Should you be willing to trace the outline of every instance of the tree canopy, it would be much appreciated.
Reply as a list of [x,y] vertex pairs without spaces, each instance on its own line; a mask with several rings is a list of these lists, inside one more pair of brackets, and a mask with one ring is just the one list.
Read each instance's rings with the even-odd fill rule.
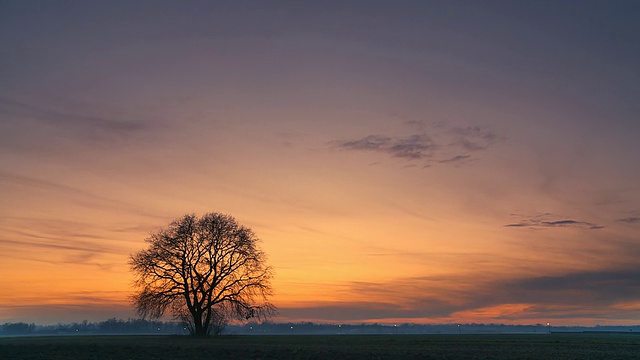
[[131,256],[129,264],[136,277],[134,283],[136,290],[131,300],[142,317],[159,318],[168,311],[183,322],[193,335],[218,334],[229,319],[265,318],[275,313],[275,307],[267,300],[271,292],[272,268],[266,265],[266,255],[259,247],[259,239],[252,230],[239,224],[232,216],[218,213],[208,213],[199,218],[193,214],[188,214],[171,222],[168,227],[151,234],[145,241],[149,244],[148,248]]

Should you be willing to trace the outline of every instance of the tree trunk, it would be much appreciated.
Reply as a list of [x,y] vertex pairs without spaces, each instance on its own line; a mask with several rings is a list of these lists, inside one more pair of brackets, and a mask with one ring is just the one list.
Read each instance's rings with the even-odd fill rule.
[[192,334],[195,336],[204,336],[208,335],[207,330],[208,326],[204,326],[201,315],[199,314],[192,314],[194,319],[194,328],[195,332]]

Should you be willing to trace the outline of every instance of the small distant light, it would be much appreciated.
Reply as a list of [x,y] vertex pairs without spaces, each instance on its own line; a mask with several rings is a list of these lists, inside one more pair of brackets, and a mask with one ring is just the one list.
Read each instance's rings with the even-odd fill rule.
[[160,331],[160,328],[158,326],[157,331]]

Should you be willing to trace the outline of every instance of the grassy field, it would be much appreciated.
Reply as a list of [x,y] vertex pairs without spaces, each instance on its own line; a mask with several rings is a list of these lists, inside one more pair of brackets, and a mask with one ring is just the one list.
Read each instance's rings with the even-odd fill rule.
[[201,339],[184,336],[68,336],[12,337],[0,338],[0,358],[4,360],[15,359],[188,359],[404,359],[612,359],[640,359],[640,335],[630,334],[562,334],[540,335],[506,335],[405,335],[333,336],[227,336]]

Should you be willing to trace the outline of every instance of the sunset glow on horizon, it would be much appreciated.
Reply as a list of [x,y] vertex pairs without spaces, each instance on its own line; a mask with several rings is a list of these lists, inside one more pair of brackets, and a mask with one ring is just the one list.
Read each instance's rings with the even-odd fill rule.
[[226,212],[256,233],[274,271],[272,303],[280,309],[275,321],[311,321],[325,323],[475,323],[586,325],[640,325],[640,75],[640,5],[632,1],[485,2],[383,1],[299,3],[127,1],[37,2],[0,2],[0,175],[0,323],[23,321],[41,324],[137,317],[129,301],[133,277],[127,264],[130,255],[145,247],[144,238],[186,213]]

